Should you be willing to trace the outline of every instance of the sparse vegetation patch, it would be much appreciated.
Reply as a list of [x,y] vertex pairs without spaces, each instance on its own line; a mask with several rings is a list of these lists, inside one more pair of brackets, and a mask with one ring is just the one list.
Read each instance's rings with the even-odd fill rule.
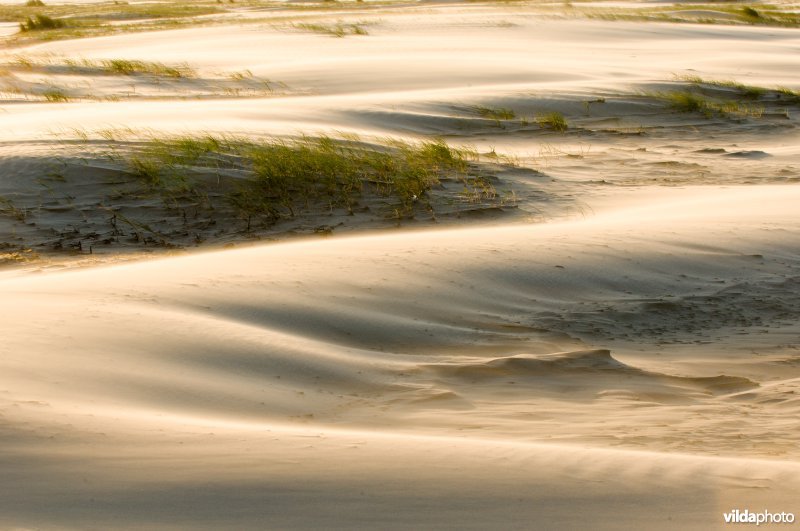
[[444,179],[457,179],[469,188],[488,189],[488,182],[469,172],[468,153],[451,147],[441,140],[424,141],[415,144],[391,140],[386,146],[373,146],[354,141],[335,140],[327,137],[257,142],[238,138],[206,136],[150,140],[128,152],[118,150],[113,158],[123,161],[129,171],[151,190],[170,196],[189,192],[203,194],[196,176],[208,173],[239,177],[228,182],[225,193],[226,201],[250,227],[257,221],[271,223],[283,218],[294,218],[300,211],[334,207],[351,211],[364,196],[372,195],[385,198],[393,216],[412,216],[417,206],[431,208],[426,194]]
[[755,9],[749,6],[745,6],[742,10],[743,14],[747,17],[756,19],[760,19],[761,18],[761,14]]
[[369,35],[363,24],[356,23],[348,24],[344,23],[328,24],[304,23],[293,24],[295,28],[306,31],[317,33],[325,34],[340,38],[350,35]]
[[[211,98],[216,97],[267,97],[289,89],[281,82],[259,77],[248,71],[214,73],[209,77],[199,77],[197,72],[186,63],[173,64],[129,59],[108,59],[98,60],[45,54],[32,56],[16,55],[11,62],[0,64],[0,91],[19,101],[36,101],[43,96],[49,101],[83,100],[104,101],[118,101],[124,99],[179,97]],[[118,84],[110,91],[99,92],[95,90],[93,78],[99,76],[129,76],[133,78],[129,84]],[[79,75],[87,78],[84,82],[65,84],[64,75]],[[33,73],[43,75],[34,77]]]
[[565,132],[568,128],[568,124],[563,114],[557,111],[543,114],[536,117],[536,121],[540,127],[559,132]]
[[760,5],[758,10],[750,6],[734,3],[712,3],[710,4],[672,4],[667,6],[624,8],[582,8],[578,7],[572,12],[581,13],[590,18],[609,20],[713,24],[738,24],[789,27],[800,27],[800,14],[787,6],[782,6],[766,4]]
[[195,77],[195,71],[185,64],[169,66],[159,62],[153,62],[136,60],[118,59],[111,59],[98,62],[103,69],[112,74],[130,75],[139,74],[147,74],[160,77],[181,78]]
[[41,93],[47,102],[56,103],[69,102],[69,97],[62,89],[56,88],[50,88]]
[[475,112],[482,117],[485,118],[497,121],[504,120],[513,120],[517,115],[513,109],[502,107],[496,108],[481,106],[475,106]]
[[[647,92],[643,95],[665,102],[672,109],[679,112],[692,113],[700,113],[709,118],[715,115],[722,116],[735,115],[733,116],[760,118],[764,112],[764,106],[756,102],[748,101],[743,101],[733,98],[719,96],[715,97],[708,96],[699,91],[691,90],[675,90],[673,91]],[[737,89],[743,96],[746,91],[750,93],[760,92],[761,89],[752,88],[732,82],[719,82],[714,85]],[[755,96],[745,96],[749,100]]]
[[39,254],[28,248],[14,251],[0,251],[0,266],[11,265],[18,265],[36,261],[40,258]]
[[732,89],[738,92],[743,96],[747,98],[756,99],[765,95],[770,90],[766,88],[748,85],[732,80],[721,80],[705,79],[699,76],[693,75],[676,75],[675,79],[688,82],[696,86],[716,87]]
[[[43,40],[50,40],[100,35],[112,33],[140,31],[166,28],[189,24],[201,24],[207,22],[196,17],[225,11],[215,3],[207,2],[199,2],[190,4],[174,2],[147,2],[130,4],[126,2],[103,2],[83,4],[69,4],[47,5],[39,0],[32,0],[17,6],[6,5],[0,6],[0,21],[14,21],[20,24],[20,38]],[[118,25],[114,22],[125,22]],[[36,13],[30,13],[35,8]]]
[[0,215],[10,217],[18,221],[25,221],[27,217],[27,213],[26,210],[19,208],[9,199],[0,195]]
[[800,90],[796,90],[790,89],[786,87],[777,87],[776,92],[788,100],[793,103],[800,103]]
[[24,21],[20,23],[20,31],[23,32],[49,30],[61,28],[65,27],[66,25],[64,21],[60,19],[55,19],[45,15],[38,14],[27,17]]
[[677,90],[650,92],[642,92],[644,96],[660,100],[674,110],[681,112],[699,112],[707,117],[732,115],[740,117],[761,118],[768,108],[768,116],[786,116],[786,106],[800,103],[800,92],[784,87],[766,87],[749,85],[733,80],[706,79],[696,75],[677,75],[673,76],[675,80],[688,83]]

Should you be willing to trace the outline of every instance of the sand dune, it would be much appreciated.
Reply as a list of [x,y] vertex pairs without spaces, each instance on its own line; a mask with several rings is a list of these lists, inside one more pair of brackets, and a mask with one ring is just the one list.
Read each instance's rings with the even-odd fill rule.
[[[488,164],[484,171],[497,178],[498,201],[491,204],[450,206],[459,190],[451,189],[434,209],[439,217],[538,221],[587,214],[607,195],[625,194],[629,186],[791,183],[798,181],[796,104],[773,91],[757,101],[742,100],[736,88],[706,85],[703,95],[744,106],[732,114],[678,112],[652,94],[686,90],[692,84],[673,78],[681,74],[769,87],[798,88],[793,59],[798,42],[794,29],[779,28],[627,23],[543,18],[535,9],[482,6],[414,7],[315,18],[320,25],[363,21],[370,34],[339,38],[303,31],[285,23],[193,28],[147,34],[128,34],[30,45],[5,51],[6,74],[0,81],[4,112],[0,113],[0,167],[7,176],[0,183],[0,194],[12,200],[18,221],[0,216],[0,230],[15,237],[14,245],[104,252],[95,240],[110,240],[109,209],[153,227],[171,245],[190,246],[196,240],[222,245],[236,239],[244,226],[225,219],[210,229],[206,215],[187,231],[183,215],[164,209],[160,198],[127,199],[122,206],[115,205],[119,182],[132,180],[130,173],[107,160],[109,131],[131,128],[146,134],[236,134],[266,136],[359,134],[363,140],[380,144],[387,138],[410,140],[442,136],[453,146],[468,146],[483,154],[498,154],[522,165],[521,169]],[[261,238],[312,233],[322,224],[340,231],[386,226],[386,212],[354,217],[336,215],[321,222],[320,213],[260,232]],[[180,79],[147,75],[113,75],[94,67],[69,68],[65,61],[96,61],[120,59],[185,64],[197,75]],[[550,112],[563,113],[570,128],[557,134],[536,122]],[[47,103],[41,94],[55,87],[73,100],[66,103]],[[484,113],[496,109],[510,109],[514,118],[500,120]],[[587,48],[590,44],[603,61],[588,60]],[[37,66],[19,66],[19,56]],[[27,212],[41,218],[28,224]],[[421,209],[414,225],[427,218]]]
[[[650,24],[581,18],[566,7],[451,3],[245,12],[260,21],[39,43],[2,49],[0,88],[0,250],[20,267],[0,269],[0,527],[28,529],[177,529],[196,528],[711,529],[724,527],[723,513],[736,509],[798,512],[800,441],[800,212],[796,53],[800,42],[796,28],[696,24]],[[254,229],[226,210],[224,195],[206,211],[145,189],[120,154],[172,133],[279,138],[323,134],[385,150],[391,139],[412,142],[435,138],[473,150],[468,170],[486,177],[493,194],[470,194],[461,181],[443,179],[402,217],[388,198],[363,196],[357,210],[305,207]],[[186,76],[111,73],[101,61],[119,58],[185,66]],[[236,183],[245,170],[183,166],[199,182]],[[362,24],[367,34],[338,37],[294,24]],[[683,91],[712,103],[686,110],[663,95]],[[547,113],[562,113],[567,130],[547,125]],[[47,102],[46,88],[63,89],[66,102]],[[755,97],[726,79],[763,88]]]
[[[9,275],[2,281],[4,327],[14,332],[3,341],[4,408],[7,466],[25,482],[5,482],[6,519],[24,518],[31,499],[69,490],[31,521],[46,526],[65,519],[78,526],[121,515],[133,526],[164,522],[214,527],[240,509],[241,523],[316,526],[332,517],[341,528],[375,522],[484,527],[497,518],[510,518],[511,526],[575,525],[590,513],[605,514],[600,527],[617,527],[607,507],[625,507],[625,525],[705,527],[728,508],[747,503],[787,509],[795,503],[797,443],[796,351],[769,352],[777,337],[796,337],[798,299],[790,289],[780,292],[784,317],[762,322],[764,298],[713,301],[714,281],[742,293],[798,278],[797,232],[792,230],[798,193],[795,187],[767,187],[725,190],[649,207],[651,215],[636,226],[618,212],[583,222],[345,238],[321,242],[294,243],[44,275]],[[626,308],[632,331],[610,340],[601,333],[615,307]],[[710,315],[738,312],[735,319],[688,322],[679,308],[699,299]],[[654,303],[665,334],[641,325],[631,305],[646,313]],[[679,347],[707,340],[702,359],[685,359]],[[755,192],[765,206],[747,211],[760,222],[743,228],[743,204],[751,204]],[[400,502],[406,512],[384,521],[378,508]],[[562,322],[583,327],[566,334],[548,325],[560,311]],[[187,509],[222,498],[222,512]],[[614,356],[607,350],[576,350],[598,344],[613,344]],[[493,495],[472,500],[488,484]],[[75,475],[83,477],[84,486],[71,490]],[[578,517],[572,504],[577,497],[584,504]],[[656,448],[695,457],[652,453]],[[97,511],[81,500],[95,499]],[[757,363],[748,352],[762,352]]]

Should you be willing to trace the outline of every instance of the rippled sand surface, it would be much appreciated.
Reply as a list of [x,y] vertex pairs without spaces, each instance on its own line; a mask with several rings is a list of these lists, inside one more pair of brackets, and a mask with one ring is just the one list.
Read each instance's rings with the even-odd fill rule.
[[[0,252],[39,254],[41,258],[0,271],[0,527],[42,529],[275,529],[308,528],[711,529],[724,527],[723,513],[736,509],[800,512],[800,188],[799,107],[774,87],[800,88],[797,30],[788,28],[595,20],[543,12],[540,5],[451,4],[378,7],[313,16],[317,23],[362,23],[368,34],[339,38],[264,21],[33,44],[2,50],[14,84],[33,93],[43,84],[59,84],[75,92],[70,102],[52,103],[8,93],[0,103]],[[430,207],[400,221],[386,215],[379,200],[358,214],[309,212],[245,236],[240,219],[188,220],[162,201],[118,192],[132,176],[102,151],[117,140],[97,132],[114,127],[168,133],[260,135],[283,138],[298,134],[358,135],[363,141],[440,139],[485,155],[475,162],[505,200],[464,200],[453,186],[431,191]],[[653,95],[692,87],[688,75],[773,88],[748,102],[733,86],[703,85],[709,97],[741,100],[749,111],[682,112]],[[197,76],[169,81],[62,70],[63,57],[97,61],[115,57],[191,65]],[[109,208],[153,229],[161,243],[110,233]],[[561,112],[570,126],[563,133],[542,126],[536,117]],[[162,251],[202,240],[217,246],[186,253]],[[12,63],[20,53],[42,63],[31,70]],[[513,118],[494,118],[479,109],[512,109]],[[270,88],[227,74],[245,70]],[[277,241],[237,245],[256,236]]]

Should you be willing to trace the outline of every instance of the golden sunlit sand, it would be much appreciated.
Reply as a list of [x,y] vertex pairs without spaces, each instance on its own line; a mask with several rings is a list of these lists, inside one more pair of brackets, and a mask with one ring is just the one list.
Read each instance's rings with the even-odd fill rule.
[[[730,510],[797,514],[800,491],[800,147],[797,6],[696,5],[594,3],[375,3],[275,4],[239,1],[228,4],[135,4],[0,5],[8,25],[0,62],[0,525],[10,529],[721,529]],[[17,33],[23,8],[67,22]]]

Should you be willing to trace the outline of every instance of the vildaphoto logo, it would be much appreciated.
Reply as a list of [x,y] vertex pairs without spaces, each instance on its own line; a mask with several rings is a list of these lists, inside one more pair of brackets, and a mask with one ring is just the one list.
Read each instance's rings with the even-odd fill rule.
[[778,524],[785,523],[790,524],[795,522],[795,514],[788,512],[772,513],[768,511],[756,512],[752,512],[747,509],[743,510],[735,509],[727,513],[723,513],[724,523],[743,523],[759,525],[764,524]]

